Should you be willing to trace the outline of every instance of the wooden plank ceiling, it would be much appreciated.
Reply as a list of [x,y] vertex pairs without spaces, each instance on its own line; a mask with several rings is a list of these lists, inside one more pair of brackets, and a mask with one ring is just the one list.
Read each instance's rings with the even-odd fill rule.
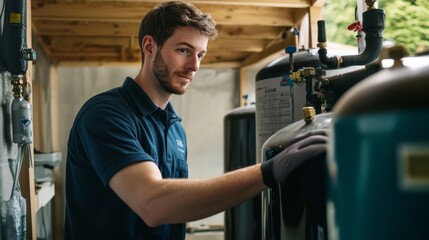
[[[34,34],[52,61],[61,64],[116,63],[135,63],[140,62],[140,51],[138,41],[138,32],[140,20],[158,1],[127,0],[122,1],[84,0],[32,0],[32,25]],[[216,22],[219,33],[218,39],[210,42],[208,46],[208,53],[203,60],[202,65],[242,66],[245,62],[250,63],[257,60],[257,55],[265,51],[279,51],[294,40],[293,36],[289,33],[291,28],[298,26],[309,9],[321,0],[235,0],[231,1],[221,0],[196,0],[191,2],[201,10],[212,15]]]

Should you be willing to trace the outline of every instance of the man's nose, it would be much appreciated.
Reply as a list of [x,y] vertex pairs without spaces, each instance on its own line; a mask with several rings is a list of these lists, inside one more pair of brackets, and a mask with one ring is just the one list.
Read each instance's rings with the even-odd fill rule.
[[190,70],[195,71],[197,71],[199,69],[200,63],[201,60],[197,54],[193,55],[190,55],[188,58],[187,68]]

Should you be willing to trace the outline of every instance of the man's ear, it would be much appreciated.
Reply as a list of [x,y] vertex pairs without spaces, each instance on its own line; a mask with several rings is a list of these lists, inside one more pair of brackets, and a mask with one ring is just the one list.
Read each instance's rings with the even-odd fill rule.
[[142,43],[142,51],[143,51],[145,55],[152,55],[154,53],[156,45],[155,41],[153,37],[149,35],[147,35],[143,38]]

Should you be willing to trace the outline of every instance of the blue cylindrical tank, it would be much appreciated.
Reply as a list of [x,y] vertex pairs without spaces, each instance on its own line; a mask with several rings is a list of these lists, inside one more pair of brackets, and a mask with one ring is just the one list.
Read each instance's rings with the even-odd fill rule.
[[429,57],[417,57],[412,60],[419,64],[427,63],[418,67],[413,66],[385,69],[360,82],[347,92],[336,105],[334,110],[331,146],[329,150],[329,157],[336,165],[334,188],[336,195],[335,199],[336,221],[339,230],[338,235],[340,240],[429,239],[428,221],[429,209],[429,66]]

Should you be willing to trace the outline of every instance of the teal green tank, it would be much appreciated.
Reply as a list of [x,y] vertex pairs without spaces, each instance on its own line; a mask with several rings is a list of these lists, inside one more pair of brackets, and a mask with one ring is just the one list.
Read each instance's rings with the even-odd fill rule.
[[382,70],[354,86],[339,100],[333,111],[331,143],[328,153],[328,159],[334,163],[333,189],[334,193],[336,231],[332,239],[350,240],[413,239],[429,239],[429,176],[429,57],[418,57],[416,62],[428,64],[418,67],[402,67]]

